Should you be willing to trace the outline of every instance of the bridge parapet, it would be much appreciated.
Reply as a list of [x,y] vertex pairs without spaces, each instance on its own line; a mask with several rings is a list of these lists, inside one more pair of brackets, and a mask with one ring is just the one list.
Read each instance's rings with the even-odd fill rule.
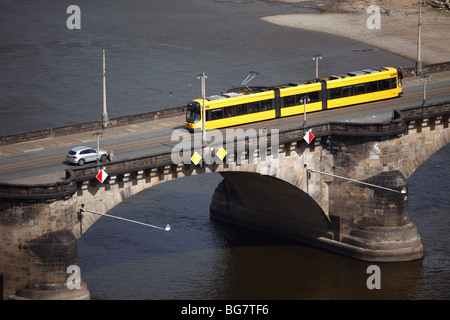
[[[308,148],[313,148],[323,143],[322,139],[325,138],[325,145],[330,143],[326,139],[337,137],[350,137],[363,139],[364,141],[373,140],[405,134],[411,129],[422,131],[422,128],[428,127],[432,130],[437,125],[441,125],[445,128],[448,128],[450,109],[450,102],[443,103],[398,110],[394,110],[391,120],[379,123],[363,123],[333,122],[309,126],[316,138],[311,145],[305,146]],[[77,182],[90,180],[94,180],[100,167],[109,173],[116,175],[120,175],[129,174],[135,172],[167,167],[171,167],[172,171],[176,171],[178,166],[173,163],[171,156],[171,151],[162,153],[127,159],[72,169],[73,173],[73,179]],[[294,143],[306,145],[303,139],[305,130],[301,128],[280,132],[278,136],[280,148],[279,153],[289,153],[292,148],[288,145]],[[246,141],[243,154],[248,160],[248,153],[250,152],[249,141]],[[234,160],[238,156],[237,149],[235,141],[234,154]],[[267,134],[267,145],[271,144],[271,135]],[[184,169],[195,167],[193,164],[185,164]]]
[[14,199],[37,200],[43,200],[54,199],[72,196],[76,191],[75,176],[71,170],[66,170],[66,177],[62,181],[58,181],[54,183],[35,185],[24,184],[4,183],[0,182],[0,199]]

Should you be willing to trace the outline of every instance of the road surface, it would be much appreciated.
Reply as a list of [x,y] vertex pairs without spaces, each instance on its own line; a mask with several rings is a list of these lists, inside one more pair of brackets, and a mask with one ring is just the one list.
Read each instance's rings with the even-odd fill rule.
[[[65,177],[65,169],[75,166],[65,163],[66,152],[72,147],[82,145],[96,147],[96,140],[92,140],[92,131],[80,134],[57,137],[0,147],[0,182],[21,183],[50,183]],[[184,116],[108,129],[104,131],[104,137],[100,143],[100,147],[109,151],[113,150],[117,160],[165,152],[170,152],[172,148],[179,141],[171,141],[171,132],[177,128],[184,128]],[[404,93],[402,97],[393,99],[307,114],[307,124],[312,125],[334,121],[374,121],[385,120],[394,109],[401,109],[421,105],[423,98],[423,83],[417,78],[407,78],[403,80]],[[427,104],[450,100],[450,72],[431,73],[431,79],[427,84]],[[244,129],[251,128],[262,128],[263,124],[268,130],[275,128],[282,130],[292,129],[301,127],[303,123],[303,115],[241,126]]]

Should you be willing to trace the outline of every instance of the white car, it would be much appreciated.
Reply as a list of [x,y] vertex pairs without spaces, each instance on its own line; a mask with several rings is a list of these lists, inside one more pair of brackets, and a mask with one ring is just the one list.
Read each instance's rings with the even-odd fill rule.
[[[71,149],[67,154],[66,158],[67,162],[80,165],[81,166],[88,162],[97,161],[97,150],[93,148],[84,146],[79,146],[81,147],[76,147]],[[99,150],[99,159],[102,163],[108,159],[108,152],[104,150]]]

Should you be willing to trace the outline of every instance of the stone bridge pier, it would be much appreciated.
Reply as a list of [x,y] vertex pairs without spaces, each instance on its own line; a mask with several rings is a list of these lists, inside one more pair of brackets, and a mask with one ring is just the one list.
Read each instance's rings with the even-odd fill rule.
[[56,184],[40,185],[24,185],[0,184],[0,275],[3,279],[3,286],[1,291],[4,299],[40,299],[44,300],[65,299],[89,299],[90,295],[86,285],[80,277],[76,290],[71,290],[67,287],[68,273],[68,266],[77,265],[77,237],[71,232],[78,219],[76,209],[77,205],[76,188],[74,177],[69,178]]
[[[386,140],[386,143],[371,141],[360,142],[351,137],[342,137],[336,138],[324,137],[316,140],[315,144],[311,146],[295,143],[284,144],[277,169],[270,168],[274,175],[259,174],[257,170],[247,168],[247,172],[228,171],[224,170],[220,173],[224,178],[214,193],[210,209],[212,219],[272,234],[290,240],[304,242],[317,247],[362,260],[375,261],[407,261],[422,258],[423,250],[417,229],[408,219],[408,202],[406,177],[397,169],[397,161],[393,157],[401,154],[400,146],[397,141]],[[339,177],[350,177],[365,184],[346,180]],[[389,158],[392,168],[384,162]]]

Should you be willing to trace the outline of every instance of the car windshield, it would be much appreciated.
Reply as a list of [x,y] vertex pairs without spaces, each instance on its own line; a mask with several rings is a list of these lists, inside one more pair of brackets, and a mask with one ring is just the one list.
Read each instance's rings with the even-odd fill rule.
[[191,123],[200,121],[200,107],[198,103],[196,102],[191,102],[186,108],[186,122],[191,122]]
[[76,152],[72,150],[71,149],[68,153],[69,155],[73,155],[77,153]]

